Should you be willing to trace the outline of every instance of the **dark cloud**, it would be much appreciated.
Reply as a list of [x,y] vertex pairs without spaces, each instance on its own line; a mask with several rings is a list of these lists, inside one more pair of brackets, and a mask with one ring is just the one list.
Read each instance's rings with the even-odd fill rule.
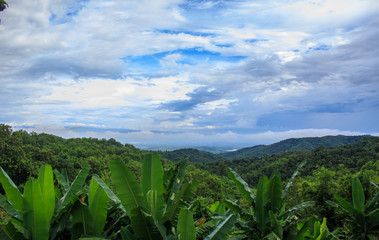
[[211,88],[203,88],[203,87],[197,89],[193,92],[186,95],[191,98],[188,100],[181,100],[171,101],[167,103],[162,104],[160,107],[164,109],[168,109],[172,111],[185,111],[193,109],[195,107],[200,104],[208,102],[217,100],[221,98],[222,98],[222,94],[218,91]]

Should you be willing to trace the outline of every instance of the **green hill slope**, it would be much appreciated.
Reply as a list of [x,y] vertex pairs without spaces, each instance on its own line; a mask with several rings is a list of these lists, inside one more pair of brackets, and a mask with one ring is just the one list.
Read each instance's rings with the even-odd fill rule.
[[187,149],[182,149],[171,151],[153,151],[156,153],[160,154],[162,157],[167,159],[173,162],[177,162],[181,160],[186,157],[188,157],[188,161],[191,162],[210,162],[217,161],[221,159],[226,159],[218,154],[214,154],[209,152],[196,149],[186,148]]
[[269,145],[260,145],[252,147],[244,148],[236,151],[223,153],[219,155],[231,159],[245,158],[247,157],[262,156],[267,153],[268,154],[277,154],[285,151],[304,150],[311,150],[315,149],[320,146],[328,147],[332,147],[357,142],[365,138],[369,137],[368,135],[358,136],[345,136],[340,135],[336,136],[314,137],[298,138],[294,138],[288,139]]

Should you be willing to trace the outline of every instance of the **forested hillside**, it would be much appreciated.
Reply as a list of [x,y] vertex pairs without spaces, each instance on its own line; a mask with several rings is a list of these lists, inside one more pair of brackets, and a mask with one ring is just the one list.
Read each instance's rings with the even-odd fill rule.
[[229,158],[233,159],[251,157],[258,156],[262,156],[265,154],[277,154],[285,151],[304,150],[312,150],[320,146],[329,147],[337,146],[345,144],[354,143],[359,141],[370,136],[345,136],[339,135],[337,136],[311,137],[299,138],[294,138],[288,139],[269,145],[261,145],[240,149],[236,151],[222,153],[219,155]]
[[[14,131],[9,125],[0,124],[0,166],[4,169],[17,185],[24,184],[29,177],[36,177],[41,166],[45,164],[49,164],[55,169],[65,169],[71,181],[72,181],[84,165],[89,164],[91,167],[89,176],[96,174],[100,176],[105,180],[110,180],[110,176],[109,161],[116,159],[120,159],[126,163],[133,173],[139,176],[143,158],[148,152],[139,149],[130,144],[122,144],[114,139],[79,138],[67,139],[44,133],[38,134],[34,132],[30,133],[24,130]],[[224,181],[219,177],[212,174],[195,166],[192,165],[187,168],[187,179],[194,178],[194,179],[201,178],[205,180],[198,184],[197,194],[204,197],[207,196],[209,201],[216,201],[226,196],[232,195],[235,191],[232,187],[231,181],[224,177]],[[166,168],[172,167],[172,163],[163,157],[162,162]]]
[[[129,144],[122,144],[114,140],[87,138],[65,139],[49,134],[29,133],[23,130],[15,131],[9,126],[0,123],[0,217],[0,239],[45,239],[46,235],[53,239],[77,239],[81,237],[95,237],[103,239],[181,239],[180,234],[188,234],[189,239],[364,239],[372,240],[379,234],[379,137],[364,137],[361,141],[334,147],[320,146],[312,150],[285,151],[278,154],[266,154],[260,157],[250,157],[238,159],[227,159],[202,151],[191,149],[169,152],[160,152],[164,157],[141,150]],[[36,222],[43,223],[43,227],[34,228]],[[190,161],[179,159],[188,156]],[[45,205],[49,215],[44,214]],[[173,163],[165,158],[172,158]]]
[[185,157],[187,157],[190,162],[212,162],[217,161],[221,159],[227,159],[217,154],[214,154],[209,152],[196,149],[186,148],[188,149],[181,149],[170,151],[154,151],[163,157],[170,160],[171,161],[176,162],[181,160]]
[[255,185],[262,174],[269,176],[275,170],[280,170],[283,178],[288,179],[299,164],[304,160],[308,161],[303,170],[303,175],[309,175],[318,168],[323,167],[336,171],[346,168],[352,173],[357,173],[367,162],[377,162],[379,159],[379,137],[367,137],[359,142],[335,147],[325,147],[321,146],[311,151],[304,150],[294,151],[288,151],[278,154],[267,155],[260,157],[252,157],[230,160],[221,160],[217,162],[197,163],[196,165],[211,172],[219,174],[223,172],[225,176],[227,172],[219,169],[230,167],[234,169],[250,184]]

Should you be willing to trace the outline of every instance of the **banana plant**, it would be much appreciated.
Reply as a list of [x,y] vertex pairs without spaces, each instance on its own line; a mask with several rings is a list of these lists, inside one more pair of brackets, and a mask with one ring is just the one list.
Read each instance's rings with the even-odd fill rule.
[[5,209],[12,217],[11,221],[4,229],[6,234],[15,238],[36,239],[49,239],[50,224],[55,208],[54,182],[52,169],[50,165],[45,165],[40,168],[38,179],[31,179],[26,182],[23,194],[20,193],[17,187],[2,168],[0,166],[0,181],[4,189],[8,201],[3,201],[1,207]]
[[107,217],[108,197],[106,193],[100,186],[94,178],[92,178],[89,186],[87,202],[82,197],[81,200],[76,202],[72,211],[72,234],[71,239],[76,239],[81,236],[100,237],[103,231]]
[[331,201],[326,201],[331,205],[341,209],[349,215],[348,221],[352,224],[352,234],[355,239],[364,239],[375,240],[379,233],[379,191],[374,195],[372,199],[365,201],[365,197],[361,182],[358,177],[353,178],[352,192],[352,196],[353,204],[351,204],[346,200],[337,195],[334,196],[338,203]]
[[336,229],[332,232],[330,232],[327,226],[327,219],[325,218],[324,217],[322,222],[319,221],[315,221],[313,225],[313,233],[310,231],[306,234],[304,239],[315,240],[331,240],[336,239],[338,240],[337,235],[339,231],[339,228]]
[[[265,175],[259,179],[256,195],[254,194],[248,185],[236,172],[229,168],[227,171],[229,176],[236,184],[239,191],[247,200],[251,205],[248,210],[244,209],[236,202],[225,200],[224,203],[229,209],[239,216],[241,228],[253,239],[303,239],[311,223],[301,218],[300,213],[303,209],[314,205],[313,201],[304,202],[288,209],[287,210],[284,202],[292,182],[305,162],[303,162],[296,170],[283,191],[282,186],[281,177],[279,172],[274,172],[269,180]],[[300,229],[296,229],[299,222],[304,222]]]
[[[196,182],[183,183],[185,164],[173,171],[167,171],[168,176],[164,174],[164,171],[158,154],[149,154],[144,157],[140,182],[128,168],[122,160],[114,160],[110,162],[111,176],[112,180],[117,192],[117,196],[120,200],[130,220],[130,225],[123,227],[120,232],[123,239],[175,239],[180,234],[182,239],[189,239],[193,236],[192,232],[193,228],[186,228],[183,224],[188,225],[192,218],[192,225],[194,225],[192,213],[186,210],[180,210],[188,208],[187,201],[193,198],[196,188]],[[169,189],[165,188],[169,185]]]
[[65,192],[57,198],[54,183],[53,171],[50,165],[45,165],[40,168],[38,178],[28,180],[25,185],[23,194],[20,193],[17,187],[4,170],[0,166],[0,182],[5,192],[6,196],[1,196],[0,203],[0,207],[6,210],[11,217],[11,221],[4,227],[4,231],[9,239],[32,239],[36,240],[51,239],[55,239],[57,233],[63,230],[68,222],[70,215],[70,209],[74,202],[78,200],[78,194],[81,190],[89,171],[89,166],[85,166],[79,173],[74,182],[70,185],[66,182]]

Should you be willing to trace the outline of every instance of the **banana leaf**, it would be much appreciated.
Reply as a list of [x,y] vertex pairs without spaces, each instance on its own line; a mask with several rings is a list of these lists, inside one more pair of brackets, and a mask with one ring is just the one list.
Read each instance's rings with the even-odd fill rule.
[[141,187],[132,172],[126,167],[125,163],[118,159],[110,162],[111,175],[113,183],[116,186],[117,194],[123,205],[127,213],[130,218],[132,227],[137,238],[138,239],[153,239],[153,236],[151,226],[143,213],[147,208],[147,204],[146,199],[143,195]]
[[230,230],[233,228],[237,218],[233,213],[231,214],[229,214],[225,219],[221,221],[217,224],[215,229],[204,239],[206,240],[221,240],[226,239],[227,236]]
[[54,181],[52,167],[49,165],[44,165],[40,167],[39,173],[38,180],[41,187],[41,190],[44,203],[46,204],[45,207],[48,213],[48,218],[51,219],[53,215],[55,207],[55,198]]
[[[25,212],[23,215],[24,225],[26,229],[30,232],[32,239],[37,240],[49,239],[50,219],[51,221],[50,212],[47,206],[48,203],[43,196],[40,184],[38,180],[33,179],[26,182],[24,189],[24,195],[23,208]],[[30,236],[24,236],[27,238]]]
[[281,207],[282,199],[282,189],[280,176],[279,172],[275,172],[268,182],[267,187],[265,190],[265,194],[267,195],[266,199],[270,201],[271,205],[271,209],[274,213],[278,213]]
[[17,187],[12,180],[4,170],[0,166],[0,182],[5,192],[6,196],[8,200],[16,210],[20,213],[22,212],[23,200],[23,198]]
[[192,199],[192,198],[195,194],[195,192],[197,188],[197,182],[195,181],[191,181],[191,182],[183,184],[181,189],[180,190],[177,194],[174,194],[172,199],[171,204],[168,204],[167,209],[162,219],[163,222],[168,221],[173,221],[178,214],[180,210],[180,208],[185,207],[187,206],[186,201]]
[[152,216],[158,219],[162,216],[162,209],[164,202],[163,193],[164,189],[163,180],[163,170],[159,155],[157,154],[147,154],[144,159],[142,168],[141,183],[142,191],[147,200],[150,212],[151,212]]
[[82,168],[73,182],[70,186],[68,190],[64,195],[59,201],[57,205],[57,213],[55,219],[55,221],[59,219],[61,215],[62,215],[69,204],[73,203],[78,196],[77,195],[82,189],[83,184],[84,184],[90,169],[90,166],[87,164]]
[[0,207],[2,208],[9,214],[13,217],[19,219],[20,219],[20,216],[17,210],[7,201],[6,197],[1,194],[0,195]]
[[339,195],[334,195],[334,198],[339,202],[339,206],[345,211],[351,214],[356,214],[357,212],[351,204],[344,199],[338,196]]
[[364,213],[365,198],[363,189],[361,183],[357,177],[356,176],[353,180],[352,192],[352,196],[354,209],[355,209],[362,214]]
[[193,216],[192,212],[190,210],[181,208],[180,213],[179,213],[177,229],[178,233],[178,239],[181,240],[196,240],[196,233]]
[[68,179],[67,172],[64,168],[60,174],[59,170],[55,169],[54,172],[58,181],[63,187],[64,193],[65,193],[69,190],[70,186],[69,180]]
[[265,194],[264,194],[266,187],[267,189],[268,180],[266,176],[262,176],[264,177],[260,177],[257,190],[255,207],[254,211],[255,213],[257,225],[259,229],[262,233],[264,233],[267,220],[268,220],[268,214],[265,209],[265,204],[266,206],[267,201],[265,198]]
[[107,216],[108,198],[105,192],[93,178],[90,183],[88,194],[88,207],[90,215],[90,221],[88,226],[90,235],[95,236],[100,236],[104,228]]
[[249,203],[253,203],[255,199],[255,197],[253,193],[248,185],[237,173],[230,168],[229,169],[228,167],[227,172],[232,181],[235,182],[238,189],[241,194],[246,197]]
[[300,172],[300,171],[305,164],[306,164],[306,160],[305,160],[299,164],[295,171],[292,175],[289,181],[288,181],[286,186],[283,192],[283,196],[282,196],[284,200],[287,197],[289,189],[292,185],[294,180],[296,177]]

